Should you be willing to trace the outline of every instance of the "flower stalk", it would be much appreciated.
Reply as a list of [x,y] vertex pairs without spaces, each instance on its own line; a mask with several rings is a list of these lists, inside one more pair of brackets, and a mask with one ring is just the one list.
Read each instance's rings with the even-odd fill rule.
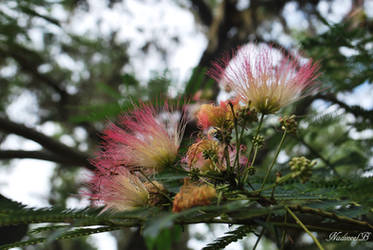
[[287,130],[285,129],[282,136],[281,140],[278,146],[274,157],[270,165],[267,169],[266,173],[261,186],[261,190],[263,189],[264,185],[265,185],[268,178],[269,174],[271,171],[274,165],[277,161],[278,156],[281,150],[283,144],[285,140],[287,134]]
[[[258,150],[258,145],[255,145],[254,141],[253,141],[248,155],[248,159],[249,159],[247,163],[243,174],[242,183],[245,183],[247,180],[249,172],[249,164],[253,167],[255,162],[256,154],[257,148]],[[255,134],[253,138],[257,138],[260,132],[264,119],[265,114],[262,113],[260,117],[259,121]],[[254,151],[254,156],[252,161],[250,163],[250,159],[253,149]]]

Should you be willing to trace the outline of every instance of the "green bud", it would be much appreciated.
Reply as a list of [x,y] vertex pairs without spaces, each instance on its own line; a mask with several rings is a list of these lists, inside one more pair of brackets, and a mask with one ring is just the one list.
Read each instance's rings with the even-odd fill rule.
[[285,115],[285,116],[280,118],[279,120],[281,125],[282,130],[287,131],[287,133],[296,134],[297,128],[297,124],[298,126],[296,119],[295,121],[296,116],[294,114],[289,116]]
[[292,177],[294,178],[298,177],[300,178],[302,183],[304,183],[308,181],[312,175],[312,170],[313,166],[315,166],[317,162],[315,161],[311,161],[303,156],[301,157],[293,157],[289,163],[290,168],[292,172]]
[[252,142],[255,147],[261,148],[263,146],[264,142],[264,137],[260,135],[256,135],[258,136],[252,138]]
[[248,169],[248,174],[250,175],[254,175],[256,173],[256,169],[252,166],[251,165]]

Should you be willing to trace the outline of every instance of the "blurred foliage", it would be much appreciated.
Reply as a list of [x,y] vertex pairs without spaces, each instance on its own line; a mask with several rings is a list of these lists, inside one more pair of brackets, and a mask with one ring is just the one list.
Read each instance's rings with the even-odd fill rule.
[[[363,7],[354,5],[360,1],[353,1],[352,11],[339,23],[331,24],[317,12],[318,1],[254,1],[245,9],[232,10],[238,1],[177,1],[180,6],[193,12],[209,43],[198,66],[193,70],[191,78],[184,84],[185,90],[170,94],[176,80],[170,71],[162,69],[144,80],[131,69],[132,61],[128,54],[132,42],[119,40],[117,30],[105,34],[98,29],[96,33],[77,34],[66,28],[70,19],[61,20],[53,16],[52,8],[62,7],[70,18],[77,11],[89,11],[90,5],[87,0],[35,1],[8,0],[0,3],[0,117],[7,117],[11,105],[21,98],[31,97],[35,107],[30,107],[30,112],[37,120],[36,125],[53,124],[59,131],[51,137],[58,140],[67,135],[73,142],[73,149],[91,153],[100,141],[99,133],[107,119],[115,120],[117,115],[130,109],[139,100],[173,99],[182,98],[191,99],[197,92],[202,91],[202,101],[206,101],[216,96],[217,86],[211,79],[205,80],[209,61],[222,52],[247,41],[269,42],[278,47],[282,47],[272,36],[274,24],[282,24],[284,34],[299,35],[301,47],[305,55],[320,61],[322,73],[319,79],[322,84],[322,91],[285,110],[286,113],[298,112],[301,121],[297,136],[288,137],[284,148],[285,160],[278,164],[281,174],[288,174],[288,156],[304,155],[311,159],[319,159],[310,183],[304,184],[288,182],[275,191],[286,199],[292,199],[303,205],[304,200],[322,194],[325,199],[336,199],[336,201],[305,204],[352,218],[365,218],[371,222],[372,199],[367,191],[372,184],[371,178],[361,178],[372,173],[373,138],[369,133],[373,119],[373,110],[347,104],[340,94],[348,95],[355,92],[357,88],[373,84],[373,22],[367,16]],[[17,232],[21,237],[28,223],[47,222],[51,223],[36,229],[32,227],[24,238],[28,243],[49,242],[47,246],[41,246],[33,249],[94,249],[86,238],[64,241],[54,241],[54,239],[73,238],[99,232],[117,229],[110,224],[113,219],[126,218],[127,213],[115,215],[101,214],[96,210],[68,211],[64,210],[68,198],[82,186],[81,169],[69,168],[62,164],[57,166],[51,180],[50,204],[61,208],[33,210],[13,203],[6,199],[0,199],[1,206],[0,224],[5,231]],[[266,221],[261,217],[267,210],[247,210],[252,204],[233,203],[222,208],[213,206],[204,210],[195,209],[176,216],[151,210],[133,212],[130,216],[150,218],[144,232],[148,248],[169,249],[182,235],[179,226],[174,227],[182,216],[191,216],[187,219],[205,220],[220,213],[235,213],[239,216],[253,217],[263,225]],[[268,121],[262,132],[267,138],[262,155],[258,155],[257,164],[259,175],[270,162],[276,143],[280,138],[280,128]],[[308,20],[308,29],[297,33],[288,28],[282,12],[288,2],[295,4]],[[155,177],[164,182],[169,190],[176,193],[185,174],[171,171]],[[210,244],[224,246],[250,232],[251,228],[239,227]],[[165,50],[153,37],[150,42],[145,40],[142,48],[145,55],[152,45],[165,58]],[[316,100],[333,105],[335,110],[321,115]],[[351,243],[329,243],[325,245],[331,249],[353,249]],[[299,232],[293,235],[294,242],[310,249],[314,247],[301,242]],[[105,5],[113,7],[122,1],[108,0]],[[246,143],[250,141],[253,131],[249,130],[245,135]],[[89,229],[82,226],[103,224],[104,227]],[[77,136],[77,129],[85,130],[83,138]],[[317,25],[323,25],[325,32],[316,32]],[[261,184],[253,178],[249,180],[255,187]],[[272,236],[264,234],[270,241],[277,242]],[[9,134],[1,134],[1,143]],[[41,36],[35,44],[35,33]],[[2,164],[7,165],[9,159],[3,159]],[[279,216],[283,215],[277,209],[274,214]],[[67,220],[73,224],[58,224]],[[364,248],[361,243],[355,247]]]

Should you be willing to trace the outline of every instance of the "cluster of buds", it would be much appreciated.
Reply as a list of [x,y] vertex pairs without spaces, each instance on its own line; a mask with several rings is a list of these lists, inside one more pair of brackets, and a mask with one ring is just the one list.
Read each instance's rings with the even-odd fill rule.
[[252,144],[256,147],[261,148],[263,146],[264,142],[264,137],[260,135],[256,135],[258,136],[254,136],[252,139]]
[[294,114],[289,116],[287,115],[284,116],[279,119],[281,126],[282,130],[286,131],[288,133],[292,134],[296,134],[297,128],[298,125],[296,120],[296,116]]
[[256,111],[250,107],[250,103],[245,106],[241,107],[236,111],[237,115],[237,121],[238,125],[243,126],[243,127],[253,122],[255,122],[258,120]]
[[198,169],[202,172],[213,171],[221,171],[225,168],[220,164],[219,159],[219,144],[217,141],[210,139],[204,139],[195,143],[190,146],[186,155],[185,161],[186,161],[190,169]]
[[[186,156],[182,161],[187,164],[186,168],[194,173],[197,170],[202,173],[212,172],[219,173],[224,172],[227,168],[226,154],[228,154],[230,167],[235,164],[235,158],[237,153],[234,145],[230,148],[225,151],[225,146],[217,140],[211,139],[202,139],[191,145],[187,151]],[[247,157],[243,153],[247,148],[241,145],[240,150],[240,155],[238,163],[241,168],[247,164]]]
[[304,183],[308,181],[312,175],[312,169],[317,163],[316,161],[312,161],[302,156],[303,157],[293,157],[289,163],[290,168],[292,172],[292,177],[294,178],[298,177],[300,178],[302,183]]

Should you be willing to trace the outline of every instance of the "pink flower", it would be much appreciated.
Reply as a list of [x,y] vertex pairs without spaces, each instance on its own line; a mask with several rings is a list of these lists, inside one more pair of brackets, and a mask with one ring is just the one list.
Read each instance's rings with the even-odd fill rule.
[[112,123],[105,129],[103,137],[105,141],[103,145],[103,149],[97,158],[93,163],[96,165],[101,161],[107,161],[111,162],[111,168],[118,166],[124,166],[130,169],[140,169],[149,174],[152,174],[161,170],[168,165],[173,163],[176,158],[185,127],[185,118],[179,119],[171,116],[171,111],[166,104],[164,108],[158,113],[153,106],[143,104],[130,113],[121,117],[118,125]]
[[102,166],[98,168],[98,169],[95,175],[90,181],[91,193],[88,193],[90,199],[94,201],[96,205],[105,205],[105,210],[124,211],[144,207],[149,204],[149,193],[144,184],[138,177],[132,174],[124,167],[117,168],[115,172]]
[[274,113],[284,106],[296,101],[305,96],[315,87],[315,79],[317,79],[319,66],[311,60],[304,64],[301,63],[299,56],[295,58],[280,56],[278,51],[271,47],[266,47],[250,45],[238,49],[234,54],[232,59],[227,56],[220,60],[214,63],[213,68],[209,71],[209,75],[227,88],[231,90],[246,104],[250,103],[257,111],[265,114]]
[[232,129],[234,125],[233,120],[233,116],[232,111],[229,105],[230,101],[234,107],[234,110],[239,110],[238,100],[236,99],[226,101],[221,101],[219,106],[212,104],[202,104],[197,114],[198,125],[203,129],[209,128],[210,126],[223,129]]

